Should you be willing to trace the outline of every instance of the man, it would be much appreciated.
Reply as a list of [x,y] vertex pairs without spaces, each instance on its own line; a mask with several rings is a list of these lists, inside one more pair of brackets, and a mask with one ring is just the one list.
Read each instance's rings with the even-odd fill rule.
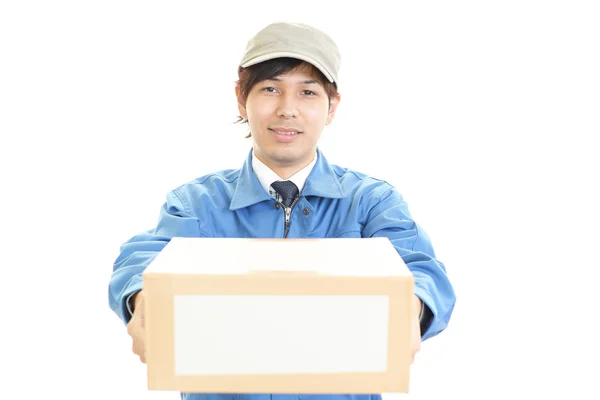
[[[324,127],[332,121],[340,101],[337,84],[340,57],[336,44],[324,33],[307,25],[276,23],[266,27],[249,42],[239,67],[239,80],[236,86],[240,122],[248,122],[253,146],[242,168],[209,174],[181,186],[168,193],[156,228],[134,236],[121,247],[109,286],[109,300],[111,308],[126,324],[133,341],[133,351],[145,363],[142,272],[172,237],[331,238],[358,237],[388,237],[416,278],[414,305],[418,316],[413,325],[413,356],[419,350],[421,341],[438,334],[446,328],[454,307],[455,296],[444,265],[437,260],[427,235],[411,218],[407,205],[397,190],[386,182],[329,163],[317,145]],[[266,400],[271,395],[255,395],[181,394],[184,399],[224,399]],[[327,396],[332,400],[340,396]]]

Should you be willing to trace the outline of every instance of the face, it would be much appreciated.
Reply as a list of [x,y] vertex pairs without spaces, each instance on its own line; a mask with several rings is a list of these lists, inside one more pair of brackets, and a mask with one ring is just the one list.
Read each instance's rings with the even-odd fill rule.
[[314,157],[318,141],[324,127],[332,121],[339,101],[339,95],[331,100],[331,106],[325,88],[308,72],[293,70],[286,74],[256,84],[251,90],[245,103],[238,97],[239,114],[247,120],[252,134],[254,152],[259,159],[273,170],[284,169],[297,171],[310,163]]

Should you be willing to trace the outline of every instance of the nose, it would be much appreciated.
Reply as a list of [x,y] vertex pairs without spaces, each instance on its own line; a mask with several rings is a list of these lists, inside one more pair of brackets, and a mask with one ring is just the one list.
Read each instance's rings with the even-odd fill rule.
[[298,115],[298,111],[295,97],[292,95],[284,95],[280,96],[280,100],[278,106],[277,112],[277,116],[283,118],[287,119],[296,118]]

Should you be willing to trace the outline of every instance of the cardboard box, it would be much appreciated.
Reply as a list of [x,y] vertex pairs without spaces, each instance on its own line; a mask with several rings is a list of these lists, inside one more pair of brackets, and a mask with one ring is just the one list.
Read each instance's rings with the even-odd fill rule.
[[408,392],[411,357],[411,325],[413,309],[414,278],[387,238],[353,239],[275,239],[173,238],[143,273],[145,300],[145,315],[148,380],[148,389],[206,393],[327,393],[348,394],[396,392]]

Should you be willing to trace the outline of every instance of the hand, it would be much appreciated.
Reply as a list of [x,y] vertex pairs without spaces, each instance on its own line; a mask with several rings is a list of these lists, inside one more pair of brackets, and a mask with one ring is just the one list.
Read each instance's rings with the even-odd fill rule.
[[142,363],[146,363],[145,354],[145,344],[144,309],[144,299],[143,290],[137,293],[134,298],[134,310],[133,315],[128,324],[127,327],[128,334],[132,337],[132,350],[134,354],[138,355]]
[[414,362],[415,357],[416,353],[420,351],[421,343],[420,317],[422,307],[422,303],[419,297],[415,295],[413,297],[413,304],[414,316],[412,326],[412,358],[411,363]]

